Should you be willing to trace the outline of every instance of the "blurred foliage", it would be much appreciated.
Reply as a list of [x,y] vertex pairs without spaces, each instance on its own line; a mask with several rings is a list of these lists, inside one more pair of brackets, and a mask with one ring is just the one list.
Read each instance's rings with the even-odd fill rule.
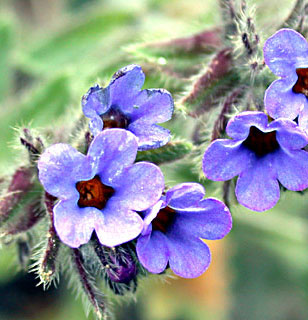
[[[1,129],[0,150],[0,170],[5,173],[17,154],[16,149],[9,147],[15,143],[13,127],[31,123],[32,127],[41,128],[47,125],[57,126],[62,117],[67,117],[75,110],[79,110],[81,97],[94,82],[106,83],[117,69],[129,63],[140,63],[147,74],[146,87],[151,88],[164,87],[174,94],[177,102],[191,84],[190,71],[202,70],[213,57],[213,50],[205,50],[192,57],[189,53],[176,54],[172,51],[151,48],[143,44],[185,37],[221,26],[218,2],[198,0],[191,1],[181,0],[135,0],[131,1],[117,0],[2,0],[0,4],[0,125]],[[308,295],[308,202],[305,197],[298,194],[285,193],[278,206],[264,214],[251,213],[241,207],[235,207],[232,212],[234,217],[234,230],[221,244],[229,250],[213,250],[213,263],[202,279],[180,281],[169,286],[160,282],[150,281],[141,285],[138,304],[125,302],[120,306],[116,305],[117,319],[152,320],[203,320],[207,319],[266,320],[308,319],[307,299]],[[27,314],[13,316],[14,319],[85,319],[80,304],[73,300],[62,284],[60,299],[50,300],[47,312],[40,307]],[[287,0],[273,1],[251,1],[247,5],[257,5],[257,23],[264,39],[274,31],[288,15],[293,3]],[[0,292],[6,295],[6,290],[18,297],[21,286],[14,286],[13,281],[19,282],[20,274],[14,264],[17,259],[14,247],[9,245],[1,249],[0,262]],[[198,173],[186,159],[162,166],[168,184],[198,180]],[[193,137],[192,121],[181,116],[181,105],[177,105],[177,114],[172,123],[166,125],[178,138]],[[220,191],[209,182],[205,182],[208,195],[221,198]],[[5,314],[6,304],[0,304],[0,319],[12,319],[12,315]],[[227,274],[216,271],[214,264],[216,260],[228,270]],[[187,299],[189,291],[196,292],[194,303]],[[222,285],[211,284],[211,279],[221,279]],[[218,305],[209,303],[213,294]],[[183,153],[190,151],[191,147],[187,145]],[[45,304],[35,296],[40,306]],[[32,304],[31,298],[24,303]]]

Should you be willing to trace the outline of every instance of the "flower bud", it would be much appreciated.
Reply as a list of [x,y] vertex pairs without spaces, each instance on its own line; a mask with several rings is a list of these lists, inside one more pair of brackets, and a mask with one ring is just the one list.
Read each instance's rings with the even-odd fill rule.
[[136,276],[137,272],[136,264],[135,263],[130,253],[126,251],[119,253],[117,249],[113,249],[112,251],[114,251],[115,255],[110,255],[110,259],[111,263],[109,264],[109,268],[107,268],[106,272],[111,281],[121,283],[129,283]]
[[0,200],[0,222],[7,220],[12,210],[23,198],[31,189],[33,186],[32,177],[33,171],[29,168],[23,167],[19,167],[16,171],[13,176],[6,193]]
[[138,272],[136,264],[134,260],[133,254],[128,244],[123,244],[123,245],[111,248],[105,247],[100,244],[96,238],[93,246],[94,250],[102,265],[105,271],[105,278],[107,283],[114,293],[118,295],[124,295],[126,291],[130,291],[135,292],[137,285],[137,274]]

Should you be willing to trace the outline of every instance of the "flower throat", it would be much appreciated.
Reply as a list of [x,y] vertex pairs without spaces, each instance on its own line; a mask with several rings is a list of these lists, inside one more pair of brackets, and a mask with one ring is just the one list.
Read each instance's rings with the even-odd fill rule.
[[104,208],[108,200],[114,193],[114,189],[110,187],[103,184],[100,179],[99,176],[95,176],[93,179],[76,183],[76,188],[80,196],[78,202],[78,206],[82,208],[83,207],[94,207],[100,210]]
[[263,132],[257,128],[253,126],[250,129],[249,134],[247,138],[242,144],[250,150],[254,151],[257,156],[261,157],[266,155],[278,149],[279,145],[276,139],[276,131],[273,131],[266,133]]
[[153,230],[156,230],[166,233],[169,227],[173,222],[175,217],[175,210],[167,206],[159,211],[157,215],[153,220],[152,222],[152,226]]
[[121,128],[125,129],[128,127],[129,121],[125,115],[118,110],[111,107],[109,111],[102,115],[101,116],[102,119],[104,124],[104,128],[103,129],[117,128]]
[[297,68],[296,71],[298,78],[297,82],[295,84],[292,89],[294,93],[301,93],[308,97],[308,68]]

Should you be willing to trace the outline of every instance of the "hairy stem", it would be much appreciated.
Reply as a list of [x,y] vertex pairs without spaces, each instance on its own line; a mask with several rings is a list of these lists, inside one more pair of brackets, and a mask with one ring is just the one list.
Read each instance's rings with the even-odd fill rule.
[[101,320],[106,313],[106,307],[104,302],[102,299],[102,295],[98,293],[96,288],[92,285],[93,280],[85,268],[83,262],[83,258],[81,253],[79,249],[72,249],[73,260],[83,289],[88,298],[95,310],[96,315]]

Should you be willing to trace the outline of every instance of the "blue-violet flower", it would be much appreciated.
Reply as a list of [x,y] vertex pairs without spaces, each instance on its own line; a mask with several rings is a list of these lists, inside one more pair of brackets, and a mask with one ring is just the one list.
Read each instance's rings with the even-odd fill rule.
[[264,102],[266,110],[271,117],[275,119],[282,117],[294,119],[298,116],[298,122],[301,127],[308,131],[308,104],[307,100],[308,94],[308,44],[305,38],[297,32],[291,29],[281,29],[272,36],[265,42],[264,49],[264,56],[265,62],[272,72],[281,79],[275,80],[265,92]]
[[136,137],[128,131],[121,129],[110,129],[100,133],[95,137],[90,146],[87,155],[82,154],[69,145],[61,143],[50,146],[41,156],[38,163],[40,181],[48,193],[60,199],[54,208],[54,220],[55,228],[60,239],[66,244],[72,247],[77,247],[88,242],[94,229],[101,244],[112,247],[131,240],[137,237],[143,229],[143,220],[136,211],[146,210],[158,201],[164,188],[164,181],[163,176],[159,168],[151,163],[141,162],[133,164],[137,153],[138,145]]
[[308,138],[304,131],[298,127],[296,123],[288,119],[282,118],[276,120],[268,124],[268,119],[267,115],[261,112],[243,112],[229,120],[226,130],[227,134],[233,139],[220,139],[213,141],[205,152],[203,159],[203,170],[207,178],[216,181],[223,181],[231,179],[238,175],[235,192],[239,203],[248,208],[257,211],[263,211],[271,208],[278,202],[280,195],[280,190],[278,180],[285,188],[295,191],[305,190],[308,186],[308,154],[305,150],[301,150],[308,144]]
[[232,226],[232,221],[230,213],[228,209],[221,201],[211,198],[203,199],[205,192],[203,187],[196,183],[185,183],[176,186],[168,190],[154,206],[145,212],[144,227],[141,235],[137,240],[137,244],[136,249],[139,260],[146,269],[153,273],[160,273],[165,270],[168,264],[174,273],[182,277],[189,278],[199,277],[209,266],[211,258],[209,248],[200,238],[212,240],[223,238],[230,230]]
[[104,128],[121,128],[126,129],[135,134],[138,139],[139,150],[144,150],[158,148],[166,144],[170,139],[170,131],[156,124],[165,122],[171,119],[173,111],[173,100],[169,92],[163,89],[149,89],[141,90],[145,80],[145,76],[140,66],[136,65],[129,65],[117,71],[106,88],[102,88],[98,85],[91,87],[87,93],[82,97],[82,105],[83,111],[86,117],[90,118],[90,129],[93,135],[97,135]]

